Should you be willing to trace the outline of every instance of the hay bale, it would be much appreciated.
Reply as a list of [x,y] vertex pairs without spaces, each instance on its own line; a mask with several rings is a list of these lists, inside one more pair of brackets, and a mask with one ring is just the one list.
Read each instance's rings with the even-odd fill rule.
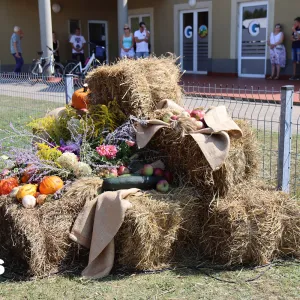
[[287,255],[296,258],[300,259],[300,199],[288,199],[285,204],[285,211],[283,219],[283,223],[284,229],[282,239],[280,244],[279,249],[284,256]]
[[[243,132],[243,136],[239,139],[232,139],[228,158],[220,169],[215,171],[212,170],[199,147],[191,136],[182,134],[183,132],[181,129],[177,130],[166,128],[161,129],[154,137],[151,142],[147,147],[148,150],[160,153],[160,157],[165,163],[168,169],[174,174],[175,180],[179,185],[184,185],[188,184],[197,187],[207,194],[213,195],[217,194],[221,196],[225,196],[231,187],[245,180],[247,180],[257,175],[259,158],[259,147],[255,135],[247,122],[241,120],[237,122]],[[155,159],[159,159],[156,155]]]
[[152,57],[148,59],[130,60],[119,60],[116,64],[103,66],[94,70],[87,76],[86,81],[91,92],[89,101],[90,105],[97,104],[103,104],[107,105],[110,100],[117,99],[121,109],[127,116],[132,115],[139,117],[146,116],[155,109],[157,103],[165,99],[171,99],[180,105],[182,98],[181,88],[178,84],[180,80],[180,69],[176,62],[176,58],[172,56],[167,57]]
[[69,236],[69,232],[74,221],[86,202],[92,200],[98,195],[102,185],[102,181],[98,178],[83,178],[73,183],[68,189],[61,199],[57,201],[46,202],[44,205],[31,210],[25,209],[13,200],[7,197],[2,197],[0,201],[0,219],[2,219],[0,231],[1,242],[6,246],[1,250],[5,252],[11,250],[13,253],[13,259],[26,262],[30,276],[31,275],[39,276],[70,267],[72,261],[78,253],[79,249],[77,245],[70,241]]
[[[167,194],[163,194],[153,191],[145,193],[138,197],[132,196],[127,199],[133,204],[133,207],[127,211],[125,219],[115,239],[116,245],[116,263],[127,268],[141,270],[149,270],[162,268],[174,263],[175,255],[180,252],[181,255],[192,238],[191,230],[196,226],[199,219],[195,204],[198,200],[193,189],[173,189]],[[193,247],[193,243],[189,246]]]
[[[279,256],[283,237],[283,243],[290,252],[299,252],[299,241],[290,243],[289,237],[299,235],[299,228],[295,227],[297,221],[290,216],[291,212],[289,208],[292,203],[287,194],[269,189],[257,182],[245,182],[231,188],[228,194],[225,198],[218,198],[212,203],[209,217],[203,226],[201,233],[199,237],[200,243],[199,247],[204,255],[215,262],[232,266],[235,265],[262,265],[267,263]],[[202,206],[201,210],[206,214],[206,208]],[[296,202],[291,206],[296,207]]]

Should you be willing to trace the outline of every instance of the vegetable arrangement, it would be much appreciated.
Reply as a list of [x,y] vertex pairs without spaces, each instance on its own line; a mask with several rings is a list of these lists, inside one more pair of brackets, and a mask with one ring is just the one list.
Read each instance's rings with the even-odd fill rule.
[[[160,192],[164,193],[168,192],[172,181],[172,174],[166,170],[155,168],[145,160],[137,159],[136,135],[135,126],[137,122],[147,124],[146,120],[140,120],[132,116],[127,120],[115,100],[106,105],[92,105],[88,107],[89,90],[86,86],[73,94],[71,107],[66,105],[61,116],[49,114],[42,118],[33,120],[27,125],[27,129],[18,130],[11,124],[10,129],[0,130],[6,133],[6,137],[0,140],[1,153],[0,160],[0,166],[4,166],[0,175],[0,195],[8,195],[14,198],[26,208],[33,208],[46,202],[60,199],[61,195],[68,183],[82,177],[98,176],[104,179],[104,189],[111,190],[133,187],[144,189],[156,189]],[[185,112],[179,116],[172,114],[167,114],[162,118],[166,122],[172,122],[181,117],[195,118],[195,122],[201,122],[203,115],[197,112]],[[19,146],[20,142],[27,138],[27,145],[23,148]],[[138,169],[132,166],[136,163],[140,165]],[[78,109],[85,112],[78,114]]]

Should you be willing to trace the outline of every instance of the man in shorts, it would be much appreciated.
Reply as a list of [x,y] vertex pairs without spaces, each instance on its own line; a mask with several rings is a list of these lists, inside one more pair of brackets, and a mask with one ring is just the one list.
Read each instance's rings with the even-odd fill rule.
[[296,76],[297,72],[297,65],[299,65],[300,63],[300,17],[297,17],[294,21],[294,26],[292,27],[292,31],[293,30],[291,39],[292,41],[292,50],[293,70],[293,76],[289,79],[292,80],[299,80],[300,78]]
[[81,35],[81,31],[80,28],[76,28],[75,34],[71,36],[70,42],[72,46],[72,59],[75,60],[80,60],[82,64],[83,68],[85,63],[84,50],[84,46],[86,42],[85,38]]

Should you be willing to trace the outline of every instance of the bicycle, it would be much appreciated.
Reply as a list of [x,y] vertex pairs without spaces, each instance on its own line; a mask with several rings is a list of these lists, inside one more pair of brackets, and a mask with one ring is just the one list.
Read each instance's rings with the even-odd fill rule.
[[[37,59],[34,59],[30,67],[29,68],[29,79],[48,79],[51,77],[62,78],[64,73],[64,67],[61,63],[55,62],[54,53],[54,52],[51,48],[47,46],[51,53],[49,57],[42,57],[44,51],[40,51],[36,53],[41,57]],[[50,81],[46,80],[47,84],[48,83]]]
[[[83,81],[88,72],[97,67],[101,66],[101,62],[96,58],[95,53],[95,49],[92,50],[92,55],[88,60],[85,66],[83,68],[80,60],[78,63],[72,62],[69,63],[65,66],[64,71],[64,75],[68,74],[72,74]],[[97,47],[97,45],[89,42],[90,45],[93,45]]]

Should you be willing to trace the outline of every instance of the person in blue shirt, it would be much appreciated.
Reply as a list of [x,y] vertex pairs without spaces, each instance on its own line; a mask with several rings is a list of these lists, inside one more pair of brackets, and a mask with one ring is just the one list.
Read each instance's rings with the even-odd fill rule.
[[135,54],[133,46],[134,46],[134,39],[133,35],[130,30],[130,28],[128,24],[125,24],[124,27],[124,34],[121,39],[120,43],[121,49],[120,57],[123,58],[127,57],[128,58],[134,58]]
[[24,62],[22,55],[21,39],[22,39],[24,34],[19,26],[15,26],[14,28],[14,32],[11,37],[10,45],[10,49],[11,53],[14,57],[16,62],[16,65],[14,71],[16,73],[20,73]]

